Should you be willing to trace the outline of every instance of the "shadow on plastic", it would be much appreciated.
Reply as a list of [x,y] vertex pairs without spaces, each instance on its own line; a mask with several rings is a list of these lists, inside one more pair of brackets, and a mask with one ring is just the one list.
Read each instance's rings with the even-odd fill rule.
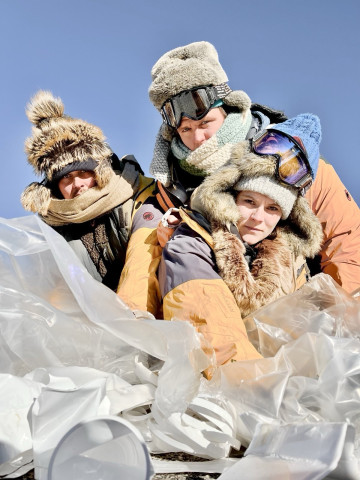
[[68,431],[61,440],[55,449],[50,460],[48,474],[48,480],[86,480],[108,480],[112,479],[141,480],[150,480],[154,473],[149,453],[140,432],[130,423],[117,417],[97,417],[97,418],[81,422]]

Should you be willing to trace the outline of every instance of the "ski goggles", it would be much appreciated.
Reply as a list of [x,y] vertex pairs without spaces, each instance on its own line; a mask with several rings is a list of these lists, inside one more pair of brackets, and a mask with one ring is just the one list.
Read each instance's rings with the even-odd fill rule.
[[221,100],[233,90],[225,83],[215,86],[209,86],[199,87],[181,92],[165,102],[161,108],[161,113],[164,123],[174,128],[178,128],[181,123],[182,117],[185,116],[193,120],[199,120],[206,115],[217,100]]
[[301,141],[282,132],[270,129],[264,130],[255,135],[251,141],[252,151],[257,154],[262,155],[271,155],[276,157],[277,163],[276,174],[280,181],[286,184],[300,189],[302,196],[311,185],[313,180],[312,175],[312,171],[308,159],[306,150]]

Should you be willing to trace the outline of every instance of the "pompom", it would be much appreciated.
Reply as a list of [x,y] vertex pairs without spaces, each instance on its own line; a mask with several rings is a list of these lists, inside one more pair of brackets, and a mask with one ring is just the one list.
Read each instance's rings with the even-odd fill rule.
[[58,118],[63,116],[64,106],[60,98],[55,98],[50,91],[46,91],[40,90],[32,97],[30,101],[27,105],[26,114],[29,119],[35,126],[39,126],[42,121],[53,118]]

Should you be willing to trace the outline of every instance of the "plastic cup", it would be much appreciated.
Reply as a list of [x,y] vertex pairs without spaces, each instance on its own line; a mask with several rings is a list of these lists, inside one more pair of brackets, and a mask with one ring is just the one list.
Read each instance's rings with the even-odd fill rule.
[[49,480],[98,480],[150,480],[154,473],[149,453],[141,434],[131,423],[118,417],[107,416],[109,417],[99,417],[78,423],[66,433],[54,450],[49,463],[48,476]]

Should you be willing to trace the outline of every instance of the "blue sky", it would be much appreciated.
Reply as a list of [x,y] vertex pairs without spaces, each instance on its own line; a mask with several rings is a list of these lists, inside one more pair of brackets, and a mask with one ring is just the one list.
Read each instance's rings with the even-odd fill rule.
[[25,114],[26,103],[40,89],[50,90],[64,101],[66,114],[89,121],[101,127],[112,149],[120,156],[130,153],[134,154],[147,174],[152,155],[155,136],[161,122],[160,116],[148,99],[151,67],[160,56],[168,50],[194,41],[207,40],[215,45],[232,88],[245,90],[253,101],[284,110],[289,117],[304,112],[315,113],[320,117],[323,129],[322,154],[334,167],[345,185],[360,206],[360,166],[358,149],[360,100],[360,63],[359,58],[360,36],[360,2],[356,0],[200,0],[173,2],[168,0],[5,0],[0,0],[0,159],[2,170],[0,196],[0,217],[11,218],[26,215],[19,201],[20,194],[26,186],[37,178],[28,164],[24,152],[24,139],[31,134],[31,126]]

